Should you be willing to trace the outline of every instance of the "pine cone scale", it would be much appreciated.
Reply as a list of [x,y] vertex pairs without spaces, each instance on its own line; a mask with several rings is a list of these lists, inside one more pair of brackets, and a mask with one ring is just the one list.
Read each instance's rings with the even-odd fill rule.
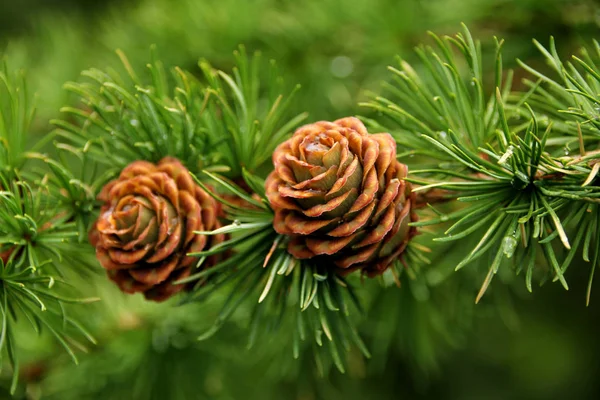
[[333,225],[339,221],[339,218],[328,220],[308,220],[302,216],[295,214],[286,214],[284,221],[287,231],[292,232],[296,232],[301,234],[308,235],[318,231],[326,227]]
[[342,176],[336,181],[327,194],[326,198],[338,195],[358,186],[361,182],[363,178],[363,171],[362,167],[357,159],[355,158],[344,172]]
[[336,180],[338,167],[333,166],[321,173],[310,179],[291,186],[293,189],[300,190],[306,189],[313,190],[321,191],[328,190],[333,185]]
[[303,214],[308,217],[320,217],[329,219],[342,216],[347,212],[354,203],[358,196],[357,190],[354,188],[339,197],[335,197],[324,204],[316,205],[308,209],[302,211]]
[[137,249],[130,251],[125,250],[116,248],[112,248],[108,250],[108,256],[117,263],[122,264],[127,264],[131,265],[136,263],[144,258],[150,251],[150,246],[145,246],[145,247]]
[[316,255],[331,255],[335,254],[340,251],[355,239],[357,235],[352,235],[344,237],[322,240],[324,239],[317,239],[307,238],[305,242],[307,248]]
[[405,200],[403,196],[398,197],[399,191],[401,184],[398,179],[392,179],[387,186],[377,205],[377,208],[373,217],[373,219],[378,220],[381,216],[392,203],[396,198],[398,202],[399,201],[404,202]]
[[359,211],[375,199],[375,195],[379,189],[379,184],[376,177],[376,174],[372,169],[365,177],[362,189],[363,191],[356,201],[354,203],[349,211],[351,213]]
[[135,280],[144,284],[151,285],[153,286],[166,280],[169,276],[176,268],[178,261],[176,258],[172,258],[169,262],[161,263],[158,267],[148,268],[142,268],[130,269],[129,273]]
[[368,232],[364,238],[358,243],[353,246],[354,248],[358,248],[373,244],[379,242],[385,238],[386,236],[392,229],[396,219],[395,217],[396,211],[393,207],[388,207],[388,208],[382,219],[378,221],[374,228]]
[[332,230],[328,232],[328,236],[335,237],[343,237],[348,236],[354,234],[358,230],[366,225],[370,219],[373,211],[376,205],[376,202],[372,202],[371,204],[364,208],[353,218],[347,221],[345,221]]

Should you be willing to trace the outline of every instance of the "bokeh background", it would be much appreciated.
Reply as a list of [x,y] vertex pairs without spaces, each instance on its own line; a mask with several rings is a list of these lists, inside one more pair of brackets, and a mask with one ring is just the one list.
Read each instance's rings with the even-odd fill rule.
[[[372,399],[426,398],[437,399],[600,399],[600,305],[597,297],[585,308],[585,290],[589,268],[573,266],[569,270],[570,291],[550,283],[527,294],[522,280],[492,287],[493,296],[476,307],[472,304],[477,290],[456,280],[440,284],[438,293],[425,293],[417,287],[389,288],[374,300],[362,330],[375,356],[372,361],[352,363],[346,375],[332,371],[323,379],[315,378],[310,360],[291,361],[278,356],[277,340],[263,344],[260,356],[245,350],[243,327],[233,324],[211,341],[196,343],[181,332],[206,322],[212,306],[194,316],[124,298],[110,288],[89,288],[105,292],[108,299],[95,315],[86,316],[100,332],[100,346],[82,357],[82,365],[76,368],[58,353],[51,341],[32,337],[30,347],[23,349],[31,361],[21,373],[24,384],[17,396],[26,399],[172,399]],[[240,44],[275,60],[290,87],[298,82],[302,87],[294,107],[309,112],[311,121],[367,113],[357,105],[368,91],[377,92],[388,77],[386,70],[397,54],[419,65],[412,47],[429,40],[426,31],[453,35],[464,21],[483,44],[484,54],[493,51],[493,36],[505,38],[504,60],[507,67],[517,67],[516,58],[543,68],[543,61],[532,43],[532,37],[545,44],[554,35],[561,55],[574,54],[580,46],[600,37],[600,4],[594,0],[108,0],[102,2],[79,0],[0,0],[0,53],[11,68],[23,68],[27,73],[29,87],[36,93],[38,108],[33,133],[43,135],[51,129],[50,122],[71,99],[62,87],[65,82],[79,79],[80,71],[92,67],[105,68],[119,65],[114,49],[123,49],[136,69],[145,67],[153,44],[165,66],[179,66],[199,74],[198,60],[204,58],[225,71],[233,65],[232,51]],[[0,398],[7,397],[8,374],[0,373]],[[452,266],[452,256],[442,252],[434,262]],[[523,74],[517,70],[515,85]]]

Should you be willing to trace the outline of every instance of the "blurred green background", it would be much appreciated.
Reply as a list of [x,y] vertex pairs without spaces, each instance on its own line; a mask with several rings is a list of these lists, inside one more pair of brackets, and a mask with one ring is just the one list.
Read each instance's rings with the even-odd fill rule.
[[[412,296],[409,287],[386,289],[375,302],[363,329],[371,348],[386,353],[365,364],[357,363],[346,376],[333,371],[324,381],[316,380],[302,368],[312,368],[310,362],[294,362],[296,371],[285,376],[264,374],[262,367],[279,368],[280,358],[251,359],[235,326],[228,328],[219,341],[192,345],[185,351],[176,346],[165,352],[156,343],[156,332],[127,320],[127,313],[114,317],[123,334],[105,333],[105,342],[78,369],[60,361],[41,364],[39,375],[23,375],[28,385],[18,394],[23,398],[91,399],[100,398],[150,398],[148,394],[131,395],[134,385],[154,384],[152,398],[365,399],[431,398],[438,399],[600,399],[600,322],[600,305],[596,298],[586,309],[584,296],[589,269],[572,266],[569,272],[570,292],[550,283],[528,295],[520,278],[503,288],[498,281],[493,286],[494,296],[476,307],[472,305],[477,290],[469,286],[439,285],[442,295]],[[118,66],[114,49],[122,49],[135,67],[142,68],[149,59],[149,47],[156,44],[161,61],[168,67],[176,65],[200,73],[196,62],[203,57],[219,68],[228,69],[233,65],[232,51],[240,44],[277,61],[288,85],[303,85],[294,108],[309,112],[311,121],[366,113],[357,106],[367,91],[378,91],[396,54],[417,63],[412,48],[423,41],[429,43],[426,31],[453,35],[464,21],[483,44],[484,53],[493,50],[493,35],[506,39],[504,58],[507,67],[516,67],[516,57],[543,68],[543,64],[530,39],[535,38],[545,44],[553,34],[562,55],[574,54],[580,46],[600,36],[600,4],[593,0],[137,0],[98,2],[89,0],[0,0],[0,51],[11,68],[25,68],[30,88],[37,94],[38,110],[34,130],[40,135],[50,131],[49,122],[70,99],[61,85],[77,78],[84,68]],[[379,342],[381,331],[390,331],[401,343],[394,345]],[[47,352],[41,343],[29,349],[32,361]],[[172,311],[152,312],[154,320],[164,320]],[[452,265],[452,259],[441,254],[437,262]],[[148,365],[155,365],[149,376],[140,379]],[[517,71],[515,85],[523,74]],[[109,308],[121,307],[109,302]]]

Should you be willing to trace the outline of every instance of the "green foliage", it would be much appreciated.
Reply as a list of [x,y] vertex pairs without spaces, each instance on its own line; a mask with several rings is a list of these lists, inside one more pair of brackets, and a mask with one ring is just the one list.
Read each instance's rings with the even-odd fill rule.
[[[242,178],[242,168],[252,173],[270,161],[272,153],[277,145],[302,121],[308,116],[305,112],[292,117],[287,116],[291,103],[292,96],[299,89],[298,85],[288,97],[283,96],[284,87],[282,78],[278,74],[274,60],[270,62],[267,78],[263,88],[261,88],[261,71],[264,67],[258,52],[249,60],[244,47],[240,47],[239,51],[234,52],[236,63],[232,77],[222,71],[214,70],[207,61],[201,61],[200,66],[209,85],[205,92],[207,112],[202,115],[204,133],[209,139],[211,147],[230,170],[229,175],[233,177]],[[208,97],[215,97],[212,102]]]
[[11,191],[1,192],[0,214],[2,238],[2,244],[13,249],[12,259],[22,265],[26,262],[33,266],[39,265],[43,261],[53,258],[58,261],[61,257],[61,252],[67,250],[61,246],[77,236],[77,232],[73,231],[73,224],[67,223],[65,217],[61,215],[58,207],[47,195],[43,187],[34,190],[25,182],[12,183]]
[[7,65],[3,64],[0,70],[0,160],[0,173],[13,178],[14,170],[20,168],[24,162],[24,152],[27,144],[26,139],[34,112],[34,108],[30,104],[23,74],[19,74],[18,77],[11,77],[8,71]]
[[[3,248],[12,250],[6,264],[0,259],[2,270],[0,276],[0,310],[2,317],[2,325],[0,337],[0,356],[6,351],[13,370],[11,393],[16,390],[19,372],[19,357],[16,348],[19,341],[15,326],[18,322],[26,320],[39,335],[42,331],[50,332],[77,363],[77,359],[73,348],[84,348],[73,336],[73,331],[93,343],[94,339],[79,322],[70,317],[67,313],[65,305],[69,303],[85,303],[97,299],[71,299],[65,296],[65,282],[49,274],[50,271],[61,274],[60,268],[56,264],[61,258],[61,253],[69,254],[72,249],[61,244],[77,234],[70,230],[71,226],[45,206],[43,193],[33,193],[27,184],[23,183],[18,184],[12,183],[12,191],[0,191],[0,218],[1,222],[0,243]],[[50,263],[55,266],[48,271]]]
[[[234,326],[229,326],[230,332],[223,332],[218,342],[200,342],[194,339],[199,330],[211,323],[205,318],[214,308],[205,303],[178,307],[154,307],[150,309],[133,311],[130,304],[117,312],[116,318],[110,318],[110,313],[100,311],[104,320],[111,320],[108,330],[103,330],[98,338],[98,346],[90,349],[90,353],[77,366],[65,365],[64,359],[44,360],[50,371],[44,395],[51,399],[102,399],[108,389],[113,399],[158,399],[171,398],[176,399],[209,398],[214,391],[207,380],[213,375],[222,375],[222,371],[246,363],[246,356],[229,344],[239,336]],[[237,390],[234,385],[224,391]]]
[[[231,76],[222,71],[216,71],[205,61],[200,62],[207,83],[202,83],[190,73],[174,67],[169,78],[153,50],[152,60],[148,67],[151,78],[149,85],[142,82],[122,52],[118,52],[127,73],[126,79],[111,70],[105,72],[95,69],[84,71],[82,75],[90,80],[85,83],[67,83],[66,88],[78,95],[86,108],[65,107],[61,110],[67,114],[66,120],[53,120],[57,128],[56,134],[69,144],[69,148],[106,168],[113,168],[117,171],[133,161],[141,159],[156,162],[167,155],[177,157],[194,173],[206,168],[228,171],[230,176],[241,178],[241,167],[254,171],[270,159],[272,151],[285,135],[307,116],[303,113],[291,118],[287,117],[291,96],[283,97],[283,82],[277,73],[274,62],[270,63],[265,85],[268,91],[261,91],[259,74],[263,66],[257,53],[251,60],[242,49],[236,53],[237,64]],[[61,148],[66,149],[67,145],[61,143]]]
[[553,73],[557,75],[556,80],[520,61],[521,66],[535,77],[536,81],[525,79],[524,83],[529,89],[527,93],[520,95],[519,105],[527,102],[536,112],[545,117],[547,123],[553,122],[555,129],[572,137],[561,141],[553,140],[558,145],[564,145],[566,153],[577,150],[585,151],[583,146],[589,141],[593,145],[597,144],[600,127],[598,106],[600,99],[600,77],[598,66],[600,62],[600,45],[594,39],[592,49],[582,48],[580,56],[572,56],[572,62],[563,63],[557,52],[554,38],[551,38],[548,50],[537,41],[533,42],[546,60]]
[[562,263],[561,268],[566,270],[581,249],[581,258],[591,264],[586,300],[589,305],[593,278],[600,250],[600,242],[597,235],[599,191],[597,176],[600,167],[597,148],[600,138],[600,123],[598,123],[600,94],[600,75],[598,67],[600,60],[600,45],[594,40],[591,49],[582,48],[580,56],[572,56],[572,61],[564,63],[559,56],[552,37],[548,50],[535,40],[536,46],[545,58],[553,73],[559,77],[555,80],[523,63],[520,65],[538,79],[534,82],[530,80],[525,81],[530,90],[523,96],[523,101],[530,103],[535,111],[542,115],[556,127],[565,137],[551,137],[553,145],[557,146],[555,165],[556,173],[560,175],[560,179],[551,180],[543,189],[546,195],[556,197],[564,207],[563,218],[572,228],[573,245]]
[[[543,281],[549,277],[569,289],[564,274],[575,254],[568,237],[575,237],[578,246],[585,235],[585,249],[600,247],[600,238],[592,239],[595,228],[588,217],[595,206],[598,187],[593,184],[598,170],[596,152],[585,153],[585,144],[593,140],[598,128],[594,125],[598,78],[592,58],[586,55],[587,63],[576,58],[587,76],[581,75],[573,65],[563,68],[552,42],[550,53],[537,44],[563,79],[562,83],[555,82],[530,67],[524,67],[539,78],[538,82],[525,81],[532,89],[522,94],[511,94],[511,71],[503,84],[501,41],[496,40],[495,75],[494,90],[486,101],[481,80],[482,57],[479,45],[464,26],[464,32],[454,38],[433,36],[442,56],[430,49],[425,53],[423,49],[416,50],[429,74],[426,79],[419,78],[407,63],[401,62],[402,72],[392,68],[397,86],[388,86],[394,99],[377,98],[367,105],[392,118],[392,131],[409,150],[401,155],[422,154],[434,158],[433,166],[423,163],[427,168],[412,170],[413,175],[422,175],[427,179],[411,178],[412,182],[421,185],[414,190],[421,194],[431,190],[445,190],[464,206],[444,213],[432,207],[435,217],[412,224],[418,226],[435,225],[449,221],[453,222],[439,241],[461,241],[470,235],[481,236],[479,242],[456,265],[457,270],[487,254],[488,271],[476,300],[481,298],[502,264],[512,264],[518,274],[524,270],[527,289],[531,292],[534,275]],[[581,157],[567,157],[554,149],[556,144],[567,145],[573,142],[580,143]],[[451,43],[455,45],[470,71],[468,78],[459,78]],[[540,265],[536,255],[540,251],[546,261]],[[567,235],[566,226],[577,227]],[[547,90],[541,87],[542,81],[550,86]],[[588,123],[585,136],[581,127]],[[519,121],[527,115],[528,123]],[[584,260],[590,261],[586,250]]]
[[201,165],[205,163],[203,155],[206,153],[207,143],[205,135],[200,134],[198,123],[191,117],[201,115],[203,106],[201,96],[195,93],[200,91],[195,79],[188,74],[178,69],[172,70],[172,79],[176,82],[174,87],[169,85],[164,68],[153,53],[153,60],[148,66],[151,78],[150,84],[144,84],[129,64],[123,53],[118,52],[128,75],[125,79],[114,71],[106,72],[94,69],[82,73],[90,81],[85,83],[69,83],[65,87],[79,96],[86,109],[66,107],[61,110],[67,114],[67,120],[56,120],[52,122],[58,127],[56,134],[90,159],[106,168],[113,168],[117,171],[132,162],[141,159],[156,162],[168,155],[176,155],[188,165]]
[[[412,179],[421,198],[446,201],[420,211],[422,232],[430,225],[439,241],[426,257],[423,236],[408,246],[406,266],[399,262],[380,280],[387,286],[400,279],[402,287],[382,289],[374,282],[359,286],[306,264],[295,263],[285,251],[285,239],[273,232],[269,207],[226,179],[205,171],[218,172],[260,194],[272,149],[306,117],[304,109],[321,119],[354,112],[359,89],[372,86],[382,75],[381,61],[412,43],[424,20],[435,29],[458,18],[476,19],[490,12],[516,15],[502,28],[517,33],[538,14],[560,29],[566,5],[540,6],[532,0],[506,8],[506,2],[436,1],[416,6],[356,0],[351,5],[335,0],[302,3],[263,0],[250,4],[228,1],[207,4],[158,0],[112,17],[106,27],[83,36],[57,18],[36,55],[38,88],[44,95],[43,122],[66,97],[55,88],[83,66],[105,63],[103,48],[123,47],[132,63],[121,54],[126,73],[107,68],[87,70],[82,83],[68,83],[67,88],[76,98],[54,122],[57,129],[32,149],[32,132],[45,131],[44,123],[31,127],[24,84],[0,84],[0,115],[8,128],[0,131],[0,165],[3,169],[0,243],[18,247],[6,267],[5,282],[20,282],[56,311],[48,320],[60,341],[64,334],[62,301],[49,300],[35,290],[64,294],[61,284],[46,288],[59,272],[79,288],[81,271],[93,286],[106,280],[93,275],[92,250],[82,243],[99,207],[95,197],[102,186],[132,160],[177,156],[204,182],[216,178],[219,192],[232,193],[252,208],[222,198],[230,222],[219,231],[231,235],[224,244],[199,254],[198,268],[215,252],[236,251],[229,260],[191,276],[198,286],[184,301],[194,302],[171,310],[193,313],[194,318],[173,318],[173,326],[161,327],[166,314],[156,313],[133,332],[108,329],[103,345],[84,358],[84,367],[76,370],[57,359],[41,391],[52,398],[128,398],[132,393],[143,398],[216,397],[208,382],[199,391],[195,381],[214,382],[215,367],[220,370],[221,398],[245,396],[245,391],[233,389],[266,370],[294,366],[274,378],[272,398],[290,395],[284,383],[305,377],[308,396],[359,398],[387,392],[381,378],[397,381],[399,360],[431,372],[447,349],[462,344],[473,318],[472,281],[486,274],[479,298],[496,275],[509,287],[496,286],[487,298],[493,302],[512,288],[510,267],[523,274],[529,291],[536,280],[556,279],[566,286],[565,270],[580,269],[579,258],[591,263],[592,277],[600,251],[598,236],[597,171],[598,110],[598,45],[571,64],[561,62],[553,45],[543,51],[558,78],[524,64],[534,78],[525,81],[526,90],[512,93],[511,72],[502,71],[502,60],[528,54],[522,39],[502,51],[502,41],[480,45],[466,29],[456,37],[434,38],[432,47],[419,47],[416,58],[404,55],[392,72],[383,96],[373,95],[365,118],[377,131],[390,130],[398,142],[400,159],[411,166]],[[222,55],[241,42],[267,50],[304,89],[288,89],[273,66],[240,50],[235,56],[236,66],[227,74],[233,58]],[[332,363],[352,376],[363,367],[364,340],[372,354],[363,391],[328,370]],[[236,353],[249,325],[254,354],[267,358],[255,375]],[[141,40],[158,43],[165,65],[183,65],[167,71],[154,53],[146,74],[139,74]],[[305,375],[315,365],[321,374],[342,383],[339,391]],[[356,334],[354,290],[369,316]],[[343,80],[334,66],[338,56],[351,61],[351,78]],[[20,327],[9,318],[5,324],[18,341]],[[239,328],[240,335],[225,344],[222,336]],[[107,310],[115,305],[117,296],[104,294]],[[471,265],[455,275],[449,271],[467,264]],[[161,329],[179,331],[175,340]],[[211,61],[200,61],[200,71],[195,65],[199,54]],[[112,327],[102,314],[100,327]],[[289,352],[300,360],[290,365]],[[212,305],[219,311],[194,307]],[[56,149],[44,149],[54,139]]]
[[[14,78],[8,75],[5,68],[0,74],[0,251],[0,311],[2,322],[0,333],[0,363],[7,355],[8,363],[12,368],[11,393],[16,391],[20,369],[20,357],[18,347],[23,345],[20,332],[23,326],[27,326],[40,336],[44,331],[56,339],[77,363],[76,349],[85,349],[79,338],[94,343],[94,339],[78,321],[69,315],[69,303],[86,303],[97,299],[78,299],[72,296],[74,291],[67,283],[66,275],[71,273],[65,269],[66,262],[72,262],[69,268],[83,262],[76,240],[82,235],[75,230],[75,223],[70,220],[71,215],[62,203],[50,194],[48,174],[40,177],[27,161],[31,158],[32,154],[27,152],[30,125],[34,110],[29,101],[23,75]],[[41,148],[46,142],[42,140],[31,149]],[[63,186],[71,190],[72,182],[66,181]],[[22,177],[30,177],[30,182]]]
[[[463,145],[473,151],[493,139],[502,121],[497,111],[497,97],[494,93],[486,96],[480,43],[474,40],[464,24],[463,32],[454,37],[441,38],[430,32],[436,47],[422,46],[415,49],[424,71],[420,74],[406,61],[398,57],[399,68],[389,67],[394,83],[385,83],[382,88],[389,93],[389,98],[373,95],[374,101],[362,105],[378,110],[392,121],[384,123],[384,127],[389,127],[400,146],[408,148],[411,154],[420,154],[428,156],[437,161],[452,160],[448,153],[432,147],[428,137],[441,138],[454,134],[459,135]],[[494,85],[501,90],[502,99],[506,98],[510,92],[512,81],[512,70],[503,77],[501,48],[503,42],[496,39]],[[462,66],[468,65],[468,76],[462,75]]]

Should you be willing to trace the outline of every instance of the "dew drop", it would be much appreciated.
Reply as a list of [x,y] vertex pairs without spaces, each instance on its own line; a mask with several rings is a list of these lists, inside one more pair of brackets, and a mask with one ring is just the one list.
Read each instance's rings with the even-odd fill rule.
[[130,124],[135,127],[138,127],[139,125],[139,121],[136,119],[132,119],[131,121],[130,119]]
[[502,245],[503,251],[505,255],[507,258],[511,258],[513,255],[516,249],[517,245],[517,239],[513,236],[506,236],[503,238]]
[[305,147],[305,151],[310,152],[324,152],[330,149],[329,148],[329,147],[317,141],[313,142],[309,142]]
[[442,139],[446,139],[447,137],[447,132],[443,131],[441,131],[440,133],[439,131],[439,135]]

